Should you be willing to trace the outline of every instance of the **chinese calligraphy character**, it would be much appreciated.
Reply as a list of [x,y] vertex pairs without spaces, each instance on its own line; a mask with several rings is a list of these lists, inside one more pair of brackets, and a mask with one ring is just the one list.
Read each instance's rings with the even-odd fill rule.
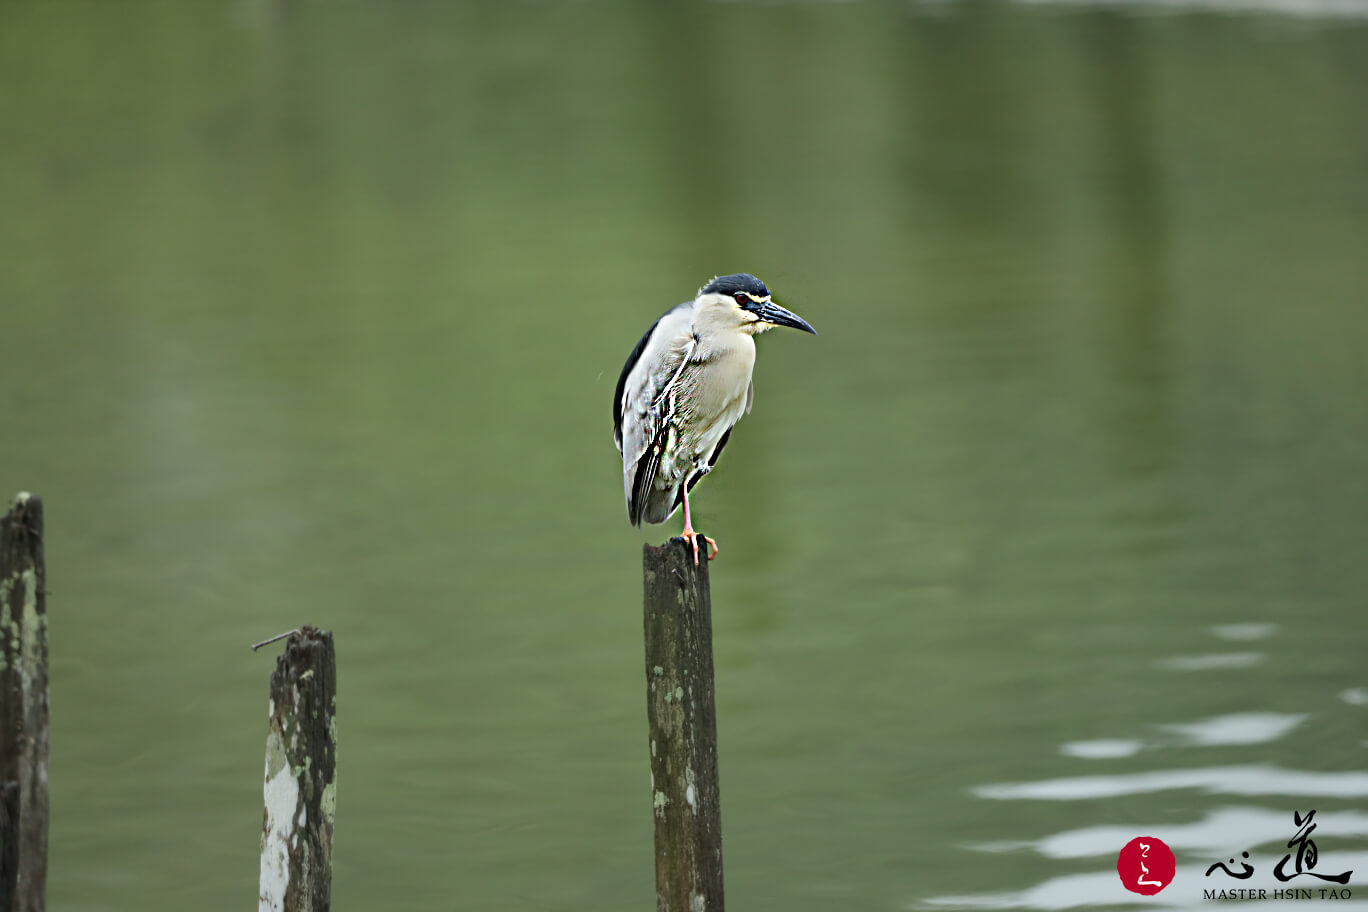
[[[1149,880],[1143,879],[1150,873],[1147,865],[1141,860],[1139,866],[1141,872],[1136,882],[1138,886],[1152,886],[1162,888],[1166,883],[1161,880]],[[1148,858],[1148,854],[1151,847],[1147,842],[1139,842],[1141,859]]]
[[[1213,863],[1206,871],[1205,876],[1210,876],[1218,867],[1228,875],[1236,879],[1248,879],[1254,872],[1255,868],[1242,860],[1241,865],[1244,870],[1242,873],[1236,873],[1226,866],[1226,863]],[[1249,859],[1249,853],[1246,851],[1241,853],[1241,857],[1245,859]],[[1233,857],[1229,861],[1232,866],[1235,862]]]
[[1348,883],[1352,870],[1336,875],[1325,875],[1314,873],[1311,869],[1315,867],[1318,859],[1318,853],[1315,843],[1310,839],[1310,835],[1318,826],[1312,822],[1315,812],[1313,808],[1304,817],[1294,810],[1294,821],[1299,829],[1297,833],[1286,845],[1290,848],[1296,846],[1295,873],[1284,873],[1285,866],[1294,857],[1290,852],[1274,868],[1274,876],[1280,881],[1285,882],[1295,877],[1305,874],[1326,881],[1342,884]]

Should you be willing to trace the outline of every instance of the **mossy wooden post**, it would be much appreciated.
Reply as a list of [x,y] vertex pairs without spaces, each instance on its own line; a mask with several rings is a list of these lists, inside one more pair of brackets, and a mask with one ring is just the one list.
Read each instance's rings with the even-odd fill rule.
[[39,497],[21,492],[0,522],[0,912],[41,912],[45,908],[48,820],[49,684],[42,503]]
[[330,908],[331,858],[336,796],[336,667],[332,633],[307,626],[291,634],[270,681],[269,729],[266,742],[263,832],[261,846],[259,912],[325,912]]
[[643,547],[645,650],[654,832],[657,912],[722,912],[724,906],[710,593],[706,558],[695,568],[692,549],[681,539],[673,539],[661,547]]

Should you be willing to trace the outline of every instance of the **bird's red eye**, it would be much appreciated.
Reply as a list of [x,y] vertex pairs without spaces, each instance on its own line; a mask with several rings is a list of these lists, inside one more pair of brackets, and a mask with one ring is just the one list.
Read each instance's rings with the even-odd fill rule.
[[735,301],[741,306],[745,306],[750,302],[750,298],[744,293],[736,293],[734,296]]

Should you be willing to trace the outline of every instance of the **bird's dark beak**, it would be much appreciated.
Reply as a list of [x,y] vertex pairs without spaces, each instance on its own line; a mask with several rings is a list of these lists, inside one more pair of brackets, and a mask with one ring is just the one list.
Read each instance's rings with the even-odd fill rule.
[[760,304],[755,311],[760,320],[776,325],[795,328],[816,335],[816,330],[798,315],[771,301]]

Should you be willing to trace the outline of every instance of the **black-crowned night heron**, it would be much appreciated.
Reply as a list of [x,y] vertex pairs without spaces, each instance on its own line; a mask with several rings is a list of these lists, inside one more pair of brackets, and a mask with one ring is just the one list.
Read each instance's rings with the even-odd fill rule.
[[753,397],[754,336],[776,326],[788,326],[817,334],[806,321],[774,302],[764,283],[750,273],[716,277],[698,291],[696,297],[669,310],[647,330],[628,357],[616,387],[613,404],[614,439],[622,455],[628,517],[633,524],[664,522],[682,504],[684,511],[682,536],[692,545],[695,565],[699,554],[698,538],[702,536],[713,549],[708,558],[716,557],[717,542],[692,530],[688,491],[714,467],[737,421],[752,409]]

